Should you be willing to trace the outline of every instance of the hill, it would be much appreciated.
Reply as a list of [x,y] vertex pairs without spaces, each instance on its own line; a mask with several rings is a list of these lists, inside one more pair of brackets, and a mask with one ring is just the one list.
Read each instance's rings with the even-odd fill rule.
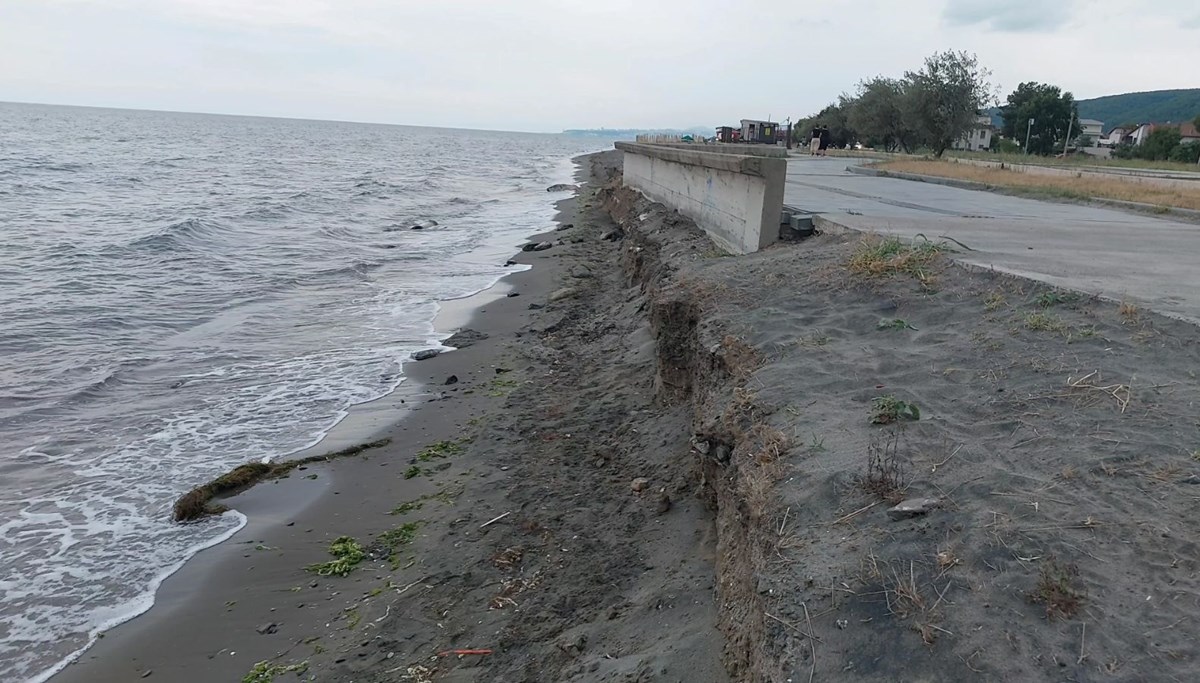
[[1079,117],[1104,121],[1105,132],[1124,123],[1165,122],[1179,122],[1190,121],[1200,113],[1200,88],[1193,89],[1166,90],[1120,94],[1078,101]]

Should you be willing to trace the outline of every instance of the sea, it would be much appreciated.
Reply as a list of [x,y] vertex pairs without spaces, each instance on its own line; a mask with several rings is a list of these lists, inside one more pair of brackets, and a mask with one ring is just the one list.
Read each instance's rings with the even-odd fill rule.
[[512,269],[503,264],[528,235],[551,228],[557,194],[546,187],[573,181],[572,157],[609,146],[596,138],[283,119],[0,103],[0,680],[43,682],[84,650],[100,633],[151,608],[158,585],[194,554],[233,536],[246,522],[237,511],[186,526],[171,522],[171,505],[178,495],[242,462],[282,459],[315,445],[357,405],[387,396],[404,382],[404,363],[414,351],[437,346],[446,335],[432,326],[440,303],[486,290]]

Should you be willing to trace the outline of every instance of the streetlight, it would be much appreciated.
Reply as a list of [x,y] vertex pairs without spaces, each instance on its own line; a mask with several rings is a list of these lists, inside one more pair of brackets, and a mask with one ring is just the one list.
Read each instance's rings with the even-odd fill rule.
[[1027,135],[1025,143],[1025,155],[1029,155],[1029,144],[1030,140],[1031,128],[1035,121],[1035,118],[1029,118],[1027,128]]

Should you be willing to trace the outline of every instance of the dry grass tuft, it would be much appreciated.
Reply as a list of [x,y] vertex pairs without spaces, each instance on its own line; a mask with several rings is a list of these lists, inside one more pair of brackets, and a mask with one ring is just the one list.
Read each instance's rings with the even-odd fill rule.
[[738,337],[731,335],[725,335],[721,341],[722,357],[725,365],[733,377],[743,382],[766,362],[757,350]]
[[1108,178],[1050,176],[1016,172],[1011,170],[976,166],[948,161],[924,160],[895,160],[879,165],[885,170],[959,179],[1030,192],[1047,196],[1074,199],[1102,198],[1200,210],[1200,190],[1160,186],[1114,175]]
[[895,237],[885,238],[875,235],[862,238],[847,264],[848,270],[853,273],[871,277],[885,277],[900,274],[906,274],[916,278],[924,286],[931,286],[935,281],[933,269],[948,248],[941,244],[928,241],[914,241],[910,243]]
[[860,488],[884,501],[895,504],[903,500],[907,487],[903,461],[899,455],[900,431],[889,431],[885,437],[873,436],[868,447],[868,461],[865,475],[859,481]]
[[1138,322],[1139,314],[1139,308],[1134,304],[1127,301],[1122,301],[1118,308],[1118,312],[1124,320],[1124,324],[1135,324]]

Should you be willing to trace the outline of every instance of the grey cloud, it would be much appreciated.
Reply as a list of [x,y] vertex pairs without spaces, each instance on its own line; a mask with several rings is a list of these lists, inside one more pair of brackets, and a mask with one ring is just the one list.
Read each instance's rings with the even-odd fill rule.
[[945,22],[952,26],[966,26],[979,25],[988,30],[1017,33],[1038,32],[1052,32],[1062,27],[1073,16],[1074,0],[1062,0],[1047,2],[1043,0],[1010,0],[1003,2],[992,0],[948,0],[942,15]]

